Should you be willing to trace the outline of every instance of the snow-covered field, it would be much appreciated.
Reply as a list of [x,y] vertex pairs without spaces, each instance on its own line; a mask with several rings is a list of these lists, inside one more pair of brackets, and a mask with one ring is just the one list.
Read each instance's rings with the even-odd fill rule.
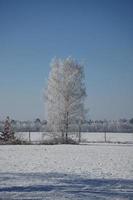
[[[106,141],[109,142],[117,142],[130,143],[132,142],[133,144],[133,133],[113,133],[110,132],[106,133]],[[84,143],[84,141],[89,142],[104,142],[105,140],[105,133],[99,132],[89,132],[91,133],[84,132],[81,136],[83,137],[81,138]]]
[[129,144],[90,144],[86,145],[48,145],[50,146],[42,145],[0,145],[0,199],[28,199],[33,200],[31,199],[42,200],[40,199],[61,200],[67,199],[76,200],[116,200],[120,199],[124,200],[133,200],[133,145]]

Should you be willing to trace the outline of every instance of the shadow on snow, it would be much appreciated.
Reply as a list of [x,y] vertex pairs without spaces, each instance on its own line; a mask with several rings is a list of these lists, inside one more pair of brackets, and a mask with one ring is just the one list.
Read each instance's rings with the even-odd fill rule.
[[11,198],[15,199],[16,194],[20,197],[28,197],[32,196],[34,200],[34,194],[36,194],[36,197],[43,197],[41,198],[49,196],[52,200],[56,194],[57,199],[61,199],[59,197],[63,195],[64,198],[71,199],[108,199],[128,199],[133,200],[133,180],[117,179],[92,179],[84,178],[79,175],[70,174],[52,173],[45,173],[47,174],[41,173],[0,173],[0,196],[7,198],[9,193]]

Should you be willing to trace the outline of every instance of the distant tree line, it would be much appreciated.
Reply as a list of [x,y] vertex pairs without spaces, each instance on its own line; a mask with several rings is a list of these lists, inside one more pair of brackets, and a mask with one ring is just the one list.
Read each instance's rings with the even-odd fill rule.
[[[88,120],[82,121],[82,123],[80,125],[81,132],[130,132],[128,133],[133,132],[133,117],[132,119],[128,119],[110,120]],[[33,121],[27,121],[11,120],[11,127],[14,132],[30,132],[28,131],[35,132],[48,132],[49,130],[49,128],[46,120],[41,120],[38,118]],[[79,127],[77,125],[78,121],[77,123],[74,124],[74,123],[70,126],[68,131],[71,132],[77,132],[79,131]],[[0,123],[0,132],[3,132],[4,130],[5,120],[1,120]]]

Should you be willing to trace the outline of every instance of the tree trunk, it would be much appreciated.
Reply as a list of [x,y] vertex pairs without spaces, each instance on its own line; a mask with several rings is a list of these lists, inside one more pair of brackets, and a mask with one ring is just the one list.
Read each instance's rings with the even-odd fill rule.
[[66,114],[66,144],[68,141],[68,111]]
[[79,125],[79,141],[78,141],[80,144],[81,140],[81,125]]
[[64,144],[64,133],[62,129],[61,133],[62,131],[62,141]]

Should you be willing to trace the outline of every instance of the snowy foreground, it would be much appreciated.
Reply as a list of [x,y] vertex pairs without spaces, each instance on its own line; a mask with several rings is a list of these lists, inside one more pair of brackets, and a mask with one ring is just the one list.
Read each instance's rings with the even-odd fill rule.
[[48,200],[87,200],[124,200],[133,200],[133,145],[129,144],[125,145],[126,144],[89,144],[87,145],[55,145],[51,146],[41,145],[18,145],[0,146],[0,200],[11,199],[34,199],[39,200],[43,199]]

